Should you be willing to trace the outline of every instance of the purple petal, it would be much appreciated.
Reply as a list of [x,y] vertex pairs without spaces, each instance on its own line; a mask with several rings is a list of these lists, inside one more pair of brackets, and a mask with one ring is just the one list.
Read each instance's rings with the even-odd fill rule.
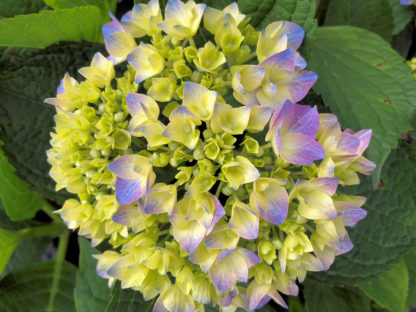
[[351,169],[353,169],[361,173],[366,175],[370,175],[372,170],[373,170],[376,168],[376,164],[370,161],[364,157],[362,156],[360,156],[356,161],[355,160],[351,166]]
[[353,226],[358,222],[364,218],[366,217],[367,213],[365,210],[357,206],[350,203],[344,202],[335,202],[335,207],[345,226]]
[[298,102],[304,98],[315,83],[318,78],[317,74],[313,72],[309,71],[302,71],[302,72],[289,79],[287,82],[287,87],[291,95],[294,102]]
[[296,70],[302,70],[306,68],[307,64],[305,60],[300,54],[301,53],[295,52],[295,61],[294,59]]
[[124,225],[127,226],[132,227],[133,222],[132,222],[135,216],[138,215],[138,210],[139,208],[135,205],[121,205],[113,216],[112,221],[118,224]]
[[258,284],[254,279],[250,284],[247,289],[247,294],[249,305],[249,310],[252,311],[259,308],[265,304],[266,302],[270,301],[270,297],[266,296],[269,290],[272,286],[269,284]]
[[354,134],[354,138],[355,137],[360,140],[360,146],[357,152],[360,155],[366,150],[370,142],[372,135],[372,130],[370,129],[364,129]]
[[244,248],[239,247],[238,246],[237,251],[243,255],[247,263],[248,267],[249,268],[259,263],[260,263],[260,258],[253,252],[249,250]]
[[282,108],[273,121],[278,127],[280,123],[280,126],[282,133],[289,132],[303,133],[304,134],[315,137],[319,127],[319,114],[316,108],[304,105],[299,105],[288,100],[283,104]]
[[151,166],[150,161],[146,160],[146,158],[142,156],[136,155],[125,155],[119,157],[108,165],[109,170],[118,177],[128,180],[137,179],[143,176],[143,175],[147,175],[148,168],[140,167],[136,166],[141,163]]
[[268,293],[268,296],[272,298],[276,303],[287,309],[289,308],[283,299],[280,295],[276,290],[272,288]]
[[275,54],[269,57],[263,61],[260,65],[261,66],[265,68],[270,72],[279,71],[287,71],[291,72],[295,71],[295,57],[294,53],[292,49],[287,49],[283,51]]
[[335,253],[335,255],[340,255],[348,252],[353,249],[353,244],[350,239],[347,233],[341,240],[335,241],[330,241],[329,244],[333,249]]
[[179,243],[184,250],[190,254],[197,248],[205,236],[206,232],[206,229],[196,221],[187,221],[185,225],[181,224],[181,227],[173,227],[173,233],[174,237]]
[[311,165],[314,161],[325,158],[325,152],[320,143],[310,136],[300,133],[287,133],[282,137],[280,154],[282,158],[290,163],[300,165]]
[[341,134],[341,137],[337,147],[337,152],[341,152],[341,154],[345,154],[353,156],[355,155],[359,155],[358,150],[360,146],[360,140],[354,136],[348,133],[345,132]]
[[288,42],[288,48],[290,48],[294,50],[297,50],[300,46],[301,45],[305,35],[305,32],[302,27],[294,23],[286,21],[285,24],[285,33],[287,34]]
[[146,195],[147,191],[145,186],[141,179],[131,180],[126,180],[119,177],[118,176],[115,188],[115,193],[117,201],[122,205],[127,205],[133,202],[143,196]]
[[212,231],[214,227],[221,218],[225,215],[225,211],[224,208],[217,198],[217,197],[209,193],[208,192],[208,196],[211,196],[215,203],[215,210],[213,219],[211,225],[207,230],[206,236],[207,235],[209,235]]
[[309,181],[315,188],[320,190],[324,192],[330,196],[334,195],[338,186],[339,182],[339,178],[327,177],[323,178],[316,178],[312,180]]

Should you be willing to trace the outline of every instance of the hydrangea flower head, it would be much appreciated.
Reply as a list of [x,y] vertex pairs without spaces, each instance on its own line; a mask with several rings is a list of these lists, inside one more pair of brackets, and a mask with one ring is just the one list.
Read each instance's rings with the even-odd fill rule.
[[[66,74],[58,88],[57,97],[44,100],[56,107],[56,128],[52,136],[48,159],[52,167],[50,173],[59,189],[65,189],[78,197],[68,200],[58,212],[70,228],[91,239],[94,246],[108,239],[113,248],[98,255],[97,273],[108,280],[110,288],[117,279],[123,287],[139,291],[146,300],[156,298],[153,311],[173,312],[204,311],[204,305],[219,306],[221,311],[235,311],[238,307],[251,312],[272,300],[287,308],[281,294],[296,296],[298,292],[296,281],[302,282],[308,271],[327,270],[336,256],[349,251],[353,246],[345,227],[354,225],[367,215],[362,208],[365,198],[341,194],[337,186],[359,184],[359,174],[370,174],[375,165],[362,155],[371,139],[371,130],[342,130],[335,115],[318,113],[316,108],[298,104],[306,95],[317,79],[317,74],[306,70],[306,63],[297,50],[302,43],[304,30],[291,22],[277,21],[256,32],[234,2],[221,11],[192,1],[169,0],[163,15],[157,0],[152,0],[147,4],[137,4],[118,21],[115,17],[102,27],[108,57],[97,52],[90,65],[78,71],[86,79],[80,82]],[[125,74],[116,75],[115,66],[126,64]],[[203,26],[207,31],[203,39],[197,34]]]

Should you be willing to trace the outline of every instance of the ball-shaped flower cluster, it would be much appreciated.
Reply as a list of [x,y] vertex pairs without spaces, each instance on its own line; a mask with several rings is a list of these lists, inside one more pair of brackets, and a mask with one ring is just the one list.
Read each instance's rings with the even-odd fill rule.
[[[256,31],[234,3],[221,11],[192,1],[168,0],[163,18],[158,0],[153,0],[146,4],[138,4],[119,21],[113,16],[111,22],[102,27],[108,58],[97,52],[90,66],[78,70],[87,80],[80,82],[66,74],[59,87],[57,97],[45,101],[56,106],[56,126],[48,153],[52,176],[59,190],[65,188],[79,198],[66,201],[59,213],[69,227],[90,238],[95,246],[107,238],[114,248],[98,255],[97,272],[111,283],[120,279],[122,287],[140,291],[146,300],[158,297],[153,311],[204,311],[204,304],[219,305],[222,311],[233,311],[239,307],[251,312],[272,300],[283,306],[287,306],[280,294],[298,295],[296,280],[302,282],[307,272],[327,270],[337,255],[348,252],[353,246],[344,227],[354,225],[367,214],[361,207],[366,198],[341,194],[337,186],[359,184],[358,173],[369,174],[376,166],[362,155],[371,140],[371,130],[342,130],[334,114],[318,114],[318,109],[296,103],[303,99],[317,79],[317,74],[305,70],[306,62],[297,51],[303,40],[304,30],[292,22],[274,22],[260,32]],[[114,66],[127,61],[127,70],[116,79]]]

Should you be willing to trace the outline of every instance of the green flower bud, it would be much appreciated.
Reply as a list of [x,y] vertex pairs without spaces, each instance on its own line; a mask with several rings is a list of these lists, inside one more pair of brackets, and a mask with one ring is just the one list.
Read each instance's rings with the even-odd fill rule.
[[194,59],[198,57],[198,51],[194,48],[190,46],[188,47],[186,47],[183,51],[185,55],[185,57],[188,62],[192,62]]
[[113,133],[114,148],[122,150],[127,150],[131,143],[131,139],[130,135],[126,130],[118,129]]
[[271,177],[274,178],[283,180],[287,180],[290,174],[290,171],[288,171],[282,168],[276,168],[278,169],[274,169],[271,173]]
[[319,170],[319,168],[314,164],[306,166],[304,166],[302,168],[302,170],[306,175],[308,179],[312,179],[315,178]]
[[253,159],[252,161],[255,166],[259,168],[260,168],[264,167],[265,163],[263,159],[261,158],[255,158],[257,159]]
[[263,259],[266,263],[268,263],[270,266],[276,258],[276,252],[275,247],[272,242],[264,240],[262,242],[261,240],[258,246],[258,254],[262,260]]
[[233,193],[233,189],[232,188],[228,186],[224,186],[222,189],[222,193],[227,196],[229,196]]
[[126,114],[123,112],[119,112],[115,114],[114,117],[114,121],[117,122],[122,122],[125,118]]
[[204,159],[205,156],[203,148],[198,147],[194,149],[193,154],[193,158],[196,160],[200,160]]
[[[270,284],[272,283],[273,275],[273,270],[270,266],[265,264],[266,263],[260,263],[254,267],[254,277],[257,283],[262,284]],[[260,242],[259,247],[260,250],[260,244],[263,242]]]
[[208,139],[213,137],[214,133],[211,129],[207,129],[203,131],[203,136],[205,140],[209,140]]
[[253,138],[249,136],[246,136],[244,142],[243,140],[242,144],[244,148],[243,150],[249,153],[253,154],[257,154],[259,150],[259,143]]
[[184,59],[183,58],[183,52],[181,47],[175,47],[175,48],[169,51],[169,53],[168,60],[172,62],[173,62]]
[[234,143],[238,140],[235,137],[228,133],[225,133],[221,135],[220,140],[218,140],[218,143],[221,148],[230,149],[231,149],[234,147]]
[[192,72],[192,70],[186,65],[185,60],[181,59],[182,60],[175,61],[173,64],[174,71],[176,76],[179,78],[181,78],[191,76]]
[[183,99],[183,95],[184,81],[182,81],[180,86],[176,88],[175,92],[174,96],[175,94],[175,99]]
[[220,149],[216,141],[212,138],[207,140],[207,144],[204,149],[206,157],[210,159],[214,160],[217,158],[220,151]]
[[251,51],[248,45],[243,45],[241,48],[234,52],[235,61],[239,64],[242,64],[249,60],[251,57]]
[[212,76],[207,75],[203,75],[203,76],[201,80],[200,84],[208,88],[210,88],[212,84],[213,80]]
[[217,47],[210,41],[205,44],[203,48],[199,49],[198,54],[198,58],[193,60],[198,69],[202,71],[210,72],[214,72],[220,69],[220,66],[226,62],[225,56],[222,52],[218,51]]
[[245,26],[243,30],[243,33],[245,37],[244,42],[250,45],[255,46],[256,46],[260,36],[260,32],[255,30],[255,28],[251,25],[249,24]]
[[110,118],[108,115],[103,115],[100,119],[95,126],[99,131],[99,134],[103,136],[107,136],[113,132],[113,124]]
[[191,80],[194,82],[199,83],[201,80],[203,75],[202,73],[198,71],[194,71],[191,76]]
[[165,153],[154,153],[152,159],[153,157],[153,163],[152,161],[153,166],[158,167],[164,167],[168,165],[169,163],[170,158],[169,154]]
[[198,166],[201,172],[207,172],[211,174],[213,174],[215,173],[215,169],[213,163],[209,160],[205,158],[203,159],[198,161]]
[[241,34],[240,30],[234,24],[226,22],[222,28],[218,31],[217,32],[215,36],[215,41],[220,45],[223,52],[227,53],[231,53],[239,49],[241,43],[244,39],[244,38]]
[[179,185],[181,185],[187,182],[191,178],[192,174],[192,167],[180,167],[177,169],[181,170],[176,174],[175,178],[177,179]]
[[176,80],[171,78],[155,78],[153,79],[152,80],[152,85],[149,89],[148,92],[148,96],[152,97],[154,100],[162,102],[167,102],[171,100],[175,91],[176,87]]

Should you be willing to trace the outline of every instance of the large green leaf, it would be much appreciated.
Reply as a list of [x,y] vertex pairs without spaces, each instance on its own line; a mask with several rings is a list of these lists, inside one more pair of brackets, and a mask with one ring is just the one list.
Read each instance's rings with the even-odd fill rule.
[[121,289],[121,285],[120,281],[116,281],[111,290],[110,296],[110,300],[104,312],[117,312],[121,311],[126,312],[134,312],[138,311],[143,312],[148,312],[152,311],[155,300],[145,301],[140,292],[129,289]]
[[57,9],[73,8],[79,6],[85,6],[90,5],[97,6],[100,10],[103,22],[110,20],[109,13],[110,12],[114,13],[117,5],[117,0],[102,0],[96,1],[98,0],[44,0],[47,5],[52,8]]
[[273,22],[282,20],[291,21],[303,27],[308,35],[311,36],[317,27],[317,24],[314,18],[316,8],[316,4],[315,0],[238,0],[239,9],[253,19],[250,23],[257,27],[262,28]]
[[0,228],[0,274],[2,273],[15,249],[23,239],[22,235],[18,232],[13,231],[9,231],[2,228]]
[[[23,182],[14,174],[15,170],[9,163],[1,148],[0,150],[0,199],[4,207],[6,212],[10,219],[16,221],[33,218],[36,212],[41,209],[43,202],[39,195],[27,189],[27,184]],[[0,140],[0,147],[2,146],[2,142]]]
[[79,238],[80,253],[79,264],[79,270],[77,274],[77,278],[76,287],[74,291],[75,304],[77,312],[104,311],[110,298],[110,291],[107,280],[100,277],[96,272],[96,268],[97,260],[91,256],[98,253],[98,251],[91,247],[89,242],[83,238]]
[[[50,242],[50,238],[42,237],[36,237],[27,239],[20,243],[14,251],[1,275],[0,273],[0,278],[12,272],[18,271],[33,262],[40,261],[42,256],[44,253],[47,246]],[[7,216],[0,201],[0,227],[7,230],[12,231],[18,230],[29,227],[34,226],[41,225],[41,223],[34,221],[30,221],[12,222]]]
[[351,311],[367,312],[371,312],[370,304],[370,300],[358,289],[350,287],[333,287],[329,285],[324,285],[307,280],[305,283],[304,293],[307,310],[309,312],[353,312]]
[[25,14],[36,13],[43,9],[47,8],[43,0],[2,0],[0,3],[0,18],[12,17],[16,15]]
[[53,107],[42,102],[46,98],[55,96],[57,87],[66,71],[77,77],[77,69],[90,63],[94,51],[102,51],[102,44],[81,43],[69,43],[50,47],[44,50],[16,50],[14,54],[4,53],[0,60],[0,129],[0,139],[5,142],[4,150],[10,162],[17,170],[17,174],[29,183],[31,187],[45,197],[61,202],[67,197],[65,192],[55,192],[55,183],[48,175],[50,167],[46,160],[46,151],[49,147],[50,132],[54,124],[53,118],[55,111]]
[[410,128],[416,106],[416,83],[404,61],[381,37],[366,30],[348,26],[320,27],[316,33],[316,39],[309,46],[310,59],[309,68],[317,73],[319,78],[313,90],[322,95],[325,103],[333,112],[337,114],[342,126],[357,130],[365,128],[373,129],[373,137],[367,153],[368,157],[377,164],[378,168],[373,172],[373,186],[377,185],[382,167],[392,148],[397,146],[397,140],[399,136]]
[[392,265],[390,269],[380,273],[379,278],[373,279],[359,283],[359,288],[371,299],[381,306],[388,309],[393,312],[403,312],[407,301],[409,282],[409,278],[407,266],[404,262],[403,262]]
[[325,25],[331,26],[336,25],[348,25],[360,27],[367,29],[380,35],[388,41],[391,40],[393,28],[393,13],[389,1],[391,0],[368,0],[364,1],[360,0],[335,0],[330,2],[325,20]]
[[414,186],[416,179],[416,145],[407,146],[404,142],[400,149],[393,151],[389,157],[383,170],[381,178],[384,185],[377,191],[372,191],[370,181],[364,184],[353,193],[367,196],[367,202],[364,207],[369,214],[353,228],[349,229],[350,237],[355,246],[349,253],[337,257],[329,271],[310,274],[316,280],[338,284],[354,284],[370,277],[379,276],[380,272],[387,270],[390,264],[398,261],[400,256],[416,244],[416,194]]
[[35,48],[45,48],[46,46],[66,40],[71,41],[79,41],[83,40],[94,41],[101,41],[101,14],[99,9],[94,6],[86,6],[69,9],[55,10],[56,11],[46,10],[39,12],[41,13],[26,15],[20,15],[16,17],[0,20],[0,46],[9,46]]
[[404,255],[404,259],[408,269],[409,277],[409,291],[407,303],[409,305],[416,307],[416,254],[416,247],[413,247],[408,254]]
[[[47,262],[35,263],[17,272],[10,274],[0,281],[0,311],[7,311],[32,312],[73,312],[75,308],[73,298],[73,289],[75,285],[75,266],[66,262],[62,263],[62,269],[60,272],[60,277],[56,294],[53,285],[53,280],[55,272],[55,262]],[[53,295],[55,300],[50,300]]]

